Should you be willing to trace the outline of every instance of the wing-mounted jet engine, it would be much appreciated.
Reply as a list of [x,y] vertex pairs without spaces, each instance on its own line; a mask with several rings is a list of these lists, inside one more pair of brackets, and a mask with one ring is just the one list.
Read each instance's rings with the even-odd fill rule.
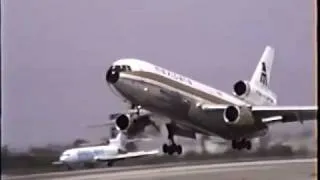
[[240,107],[231,105],[226,108],[223,113],[223,118],[226,123],[234,125],[247,126],[253,125],[254,123],[254,118],[251,111],[249,107]]
[[127,114],[122,114],[118,116],[115,120],[115,124],[117,129],[121,131],[125,131],[129,128],[133,121],[131,117]]
[[141,109],[137,110],[131,110],[127,113],[122,113],[124,114],[119,113],[113,114],[110,115],[110,119],[115,119],[114,122],[116,128],[121,131],[126,132],[127,135],[131,137],[136,136],[144,132],[145,127],[150,126],[152,126],[155,130],[155,132],[159,133],[160,129],[151,118],[151,114],[149,112],[142,110],[144,109]]
[[87,126],[90,128],[99,128],[105,126],[114,128],[115,132],[121,131],[126,133],[126,135],[130,138],[131,138],[139,136],[143,136],[143,133],[146,127],[149,126],[153,127],[150,132],[148,131],[150,133],[156,136],[159,135],[160,131],[160,127],[151,119],[153,115],[149,112],[143,109],[130,109],[130,110],[124,113],[114,113],[109,115],[109,122],[101,124],[91,125]]

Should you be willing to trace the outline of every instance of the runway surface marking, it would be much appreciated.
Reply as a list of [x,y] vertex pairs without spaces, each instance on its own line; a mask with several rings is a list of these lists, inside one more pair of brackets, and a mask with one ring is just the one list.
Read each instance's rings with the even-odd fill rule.
[[[72,171],[56,172],[43,173],[12,176],[8,176],[11,180],[28,179],[36,179],[34,178],[40,179],[52,177],[60,177],[73,176],[77,175],[77,176],[81,175],[96,174],[100,173],[117,172],[130,171],[134,170],[147,169],[145,168],[151,169],[168,167],[189,166],[193,165],[193,166],[197,165],[214,164],[231,163],[230,159],[225,161],[218,160],[212,159],[207,159],[209,160],[187,161],[172,162],[157,164],[143,165],[127,166],[117,167],[117,166],[110,168],[85,169]],[[255,160],[251,158],[246,158],[242,159],[237,159],[233,162],[246,162],[267,161],[265,160]],[[271,159],[267,160],[271,162]],[[306,159],[310,159],[308,158],[303,158]],[[293,159],[297,159],[299,158],[295,158]],[[277,159],[280,160],[282,159]]]
[[57,179],[71,180],[72,179],[82,180],[115,179],[141,179],[145,178],[152,179],[161,177],[161,179],[165,177],[193,175],[198,174],[214,173],[237,172],[246,172],[254,170],[264,171],[268,170],[267,173],[271,173],[273,169],[279,170],[282,168],[288,168],[288,166],[282,166],[290,164],[293,168],[296,166],[300,167],[303,163],[309,163],[310,168],[306,167],[312,171],[313,164],[311,164],[316,162],[316,159],[297,159],[295,160],[274,160],[266,161],[244,162],[227,163],[219,164],[202,165],[192,166],[168,167],[153,169],[134,170],[128,171],[112,172],[100,174],[81,175],[77,175],[73,176],[56,178]]

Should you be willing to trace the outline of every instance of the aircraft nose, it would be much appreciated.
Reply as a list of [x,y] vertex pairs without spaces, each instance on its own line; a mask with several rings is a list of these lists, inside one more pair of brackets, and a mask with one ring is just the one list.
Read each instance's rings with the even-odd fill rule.
[[108,70],[106,74],[106,81],[109,83],[113,84],[117,82],[119,78],[119,71],[118,71],[111,66]]

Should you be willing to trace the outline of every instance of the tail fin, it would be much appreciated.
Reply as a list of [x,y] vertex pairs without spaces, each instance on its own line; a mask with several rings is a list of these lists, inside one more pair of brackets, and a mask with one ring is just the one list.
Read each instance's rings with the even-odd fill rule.
[[119,147],[119,148],[124,150],[127,143],[127,135],[124,133],[120,131],[119,131],[116,137],[116,138],[110,140],[110,143],[114,144],[114,145]]
[[275,49],[270,46],[266,46],[266,47],[256,68],[250,82],[252,84],[261,86],[270,89],[269,85],[270,81],[271,70],[275,54]]
[[132,139],[128,139],[128,136],[124,133],[125,132],[119,131],[116,137],[117,138],[111,139],[110,140],[110,144],[112,144],[118,147],[123,150],[126,150],[126,147],[127,143],[131,143],[147,141],[151,141],[153,139],[149,138],[142,138]]

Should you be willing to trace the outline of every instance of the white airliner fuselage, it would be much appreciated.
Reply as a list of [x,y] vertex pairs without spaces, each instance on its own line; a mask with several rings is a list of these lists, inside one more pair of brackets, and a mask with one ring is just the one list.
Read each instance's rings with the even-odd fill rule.
[[[120,66],[129,66],[132,71],[128,72],[121,72],[118,80],[113,85],[117,92],[119,92],[122,97],[130,101],[131,103],[140,105],[145,109],[173,119],[184,125],[197,130],[203,133],[211,135],[218,135],[223,137],[232,138],[227,135],[222,132],[229,132],[224,128],[228,128],[224,122],[223,118],[214,118],[208,121],[207,119],[200,120],[196,117],[198,113],[192,114],[193,112],[188,109],[188,104],[194,104],[195,106],[202,104],[233,104],[241,106],[248,106],[249,104],[233,96],[205,85],[196,81],[160,67],[147,62],[135,59],[122,59],[113,63],[113,67]],[[206,121],[205,123],[201,121]]]
[[[269,88],[270,75],[271,67],[274,56],[274,51],[271,47],[267,47],[254,73],[250,82],[244,81],[240,81],[235,84],[234,88],[235,94],[231,95],[214,88],[210,87],[192,79],[142,60],[134,59],[121,59],[114,62],[107,73],[107,81],[125,101],[129,101],[132,105],[138,105],[151,112],[170,118],[174,124],[178,124],[185,129],[208,135],[219,136],[231,140],[247,138],[252,138],[266,134],[268,126],[263,120],[268,121],[286,121],[304,109],[308,111],[307,118],[315,117],[313,107],[281,107],[275,106],[277,102],[276,96]],[[121,124],[130,125],[130,122]],[[129,115],[127,121],[131,121]],[[274,109],[269,107],[279,107]]]
[[[107,163],[108,166],[112,166],[114,162],[125,159],[158,154],[159,150],[143,151],[139,151],[131,152],[126,150],[125,146],[128,141],[124,133],[120,132],[115,139],[110,139],[109,144],[105,145],[92,146],[84,147],[71,148],[63,151],[59,158],[59,161],[53,162],[54,165],[60,165],[69,169],[73,169],[81,167],[85,167],[92,168],[98,164],[102,164]],[[139,141],[139,139],[135,140],[128,140],[131,141]]]

